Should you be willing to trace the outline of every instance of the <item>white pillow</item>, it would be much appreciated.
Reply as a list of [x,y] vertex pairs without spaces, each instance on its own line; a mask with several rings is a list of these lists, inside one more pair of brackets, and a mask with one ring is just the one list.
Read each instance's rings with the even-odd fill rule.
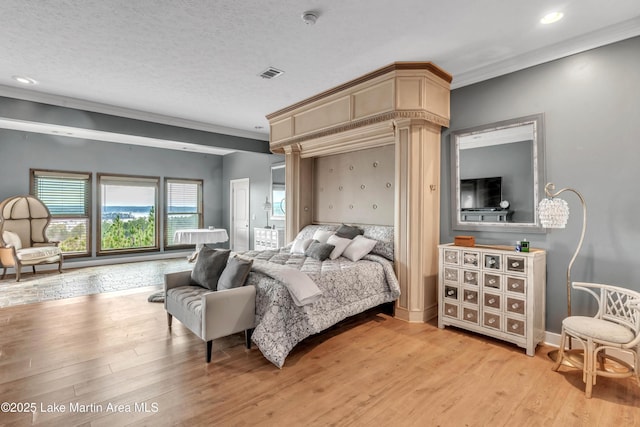
[[370,252],[375,246],[377,242],[376,240],[369,239],[359,235],[353,239],[351,244],[345,249],[342,255],[347,258],[354,262],[359,260]]
[[317,230],[314,234],[312,238],[313,240],[317,240],[321,243],[327,243],[329,237],[335,234],[335,231],[319,230]]
[[335,246],[330,255],[329,254],[329,258],[333,260],[336,259],[343,254],[344,250],[352,243],[351,239],[339,237],[335,235],[331,235],[328,239],[326,243]]
[[4,240],[6,244],[11,245],[15,247],[15,250],[19,250],[22,249],[22,243],[20,238],[16,233],[9,231],[4,231],[3,234],[3,240]]
[[291,248],[290,253],[295,254],[293,253],[304,254],[307,249],[313,240],[314,239],[296,239],[293,244]]

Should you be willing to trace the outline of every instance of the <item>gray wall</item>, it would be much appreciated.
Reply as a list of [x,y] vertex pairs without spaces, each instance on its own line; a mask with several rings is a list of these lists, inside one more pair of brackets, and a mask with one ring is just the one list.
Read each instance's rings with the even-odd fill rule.
[[[62,137],[33,133],[0,129],[0,200],[19,194],[29,194],[29,169],[34,168],[72,171],[93,172],[93,199],[92,211],[97,212],[96,172],[152,176],[165,177],[203,179],[204,209],[204,224],[221,224],[224,206],[220,189],[222,185],[222,156],[185,152],[123,144]],[[92,247],[95,254],[96,247],[96,219],[94,214],[92,226]],[[159,195],[159,205],[164,206],[164,199],[161,188]]]
[[[230,230],[230,181],[236,179],[249,178],[250,192],[250,240],[249,247],[253,249],[253,227],[263,227],[267,225],[267,217],[263,207],[266,198],[270,194],[271,164],[284,164],[284,156],[271,154],[236,152],[223,156],[223,170],[221,194],[224,205],[222,220],[224,227]],[[284,228],[284,221],[268,219],[269,225],[274,225],[278,228]]]
[[[451,98],[451,127],[442,134],[442,159],[441,242],[451,242],[458,233],[450,227],[450,156],[449,143],[450,131],[543,112],[546,126],[546,180],[556,184],[556,188],[573,187],[582,193],[588,206],[587,232],[582,250],[573,267],[572,280],[613,284],[640,291],[640,264],[637,259],[640,230],[636,214],[640,211],[640,195],[637,187],[640,180],[640,98],[640,36],[613,44],[452,91]],[[567,192],[561,196],[570,204],[571,216],[566,229],[554,229],[545,234],[522,234],[491,232],[464,232],[475,235],[477,244],[513,244],[526,237],[533,246],[547,250],[546,330],[559,333],[562,319],[566,316],[566,269],[578,241],[582,224],[580,203],[575,194]],[[594,307],[589,296],[573,292],[573,314],[591,314]]]

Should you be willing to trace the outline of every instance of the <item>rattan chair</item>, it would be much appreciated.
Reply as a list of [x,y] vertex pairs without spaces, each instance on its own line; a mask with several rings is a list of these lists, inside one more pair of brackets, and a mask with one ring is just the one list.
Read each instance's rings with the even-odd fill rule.
[[[563,319],[560,347],[557,360],[553,367],[556,372],[566,359],[568,365],[576,366],[575,359],[570,357],[571,351],[565,349],[569,339],[574,338],[583,345],[584,353],[582,366],[583,372],[583,380],[586,385],[585,393],[587,398],[591,398],[593,385],[595,385],[597,376],[620,378],[635,376],[640,386],[639,363],[640,341],[640,293],[635,291],[610,285],[578,282],[572,282],[572,288],[585,291],[594,296],[598,303],[598,311],[594,317],[578,316],[571,316]],[[611,351],[627,353],[633,357],[633,364],[624,361],[614,356]],[[610,363],[615,369],[609,368]]]

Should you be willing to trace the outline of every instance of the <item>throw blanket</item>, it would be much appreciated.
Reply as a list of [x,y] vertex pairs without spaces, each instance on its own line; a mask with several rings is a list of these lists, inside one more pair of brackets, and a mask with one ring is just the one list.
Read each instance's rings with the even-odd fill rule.
[[266,275],[278,280],[283,283],[289,292],[295,304],[299,307],[306,305],[312,304],[321,297],[322,292],[315,283],[308,275],[296,269],[282,265],[259,260],[254,260],[252,270]]

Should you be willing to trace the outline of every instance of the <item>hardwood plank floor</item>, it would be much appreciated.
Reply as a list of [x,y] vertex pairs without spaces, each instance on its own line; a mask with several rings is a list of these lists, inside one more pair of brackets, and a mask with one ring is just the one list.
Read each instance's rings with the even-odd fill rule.
[[0,412],[0,426],[41,425],[45,426],[196,425],[219,426],[359,425],[522,426],[621,426],[640,425],[640,386],[632,379],[616,380],[599,377],[591,399],[585,399],[581,372],[566,369],[555,373],[546,354],[551,348],[538,347],[535,357],[527,357],[523,349],[452,328],[441,330],[433,324],[409,324],[375,312],[362,314],[300,344],[289,356],[282,370],[269,363],[256,348],[245,350],[242,333],[215,341],[212,363],[204,363],[205,344],[174,319],[173,331],[168,331],[163,305],[145,301],[152,287],[16,306],[0,309],[0,401],[36,404],[36,412]]

